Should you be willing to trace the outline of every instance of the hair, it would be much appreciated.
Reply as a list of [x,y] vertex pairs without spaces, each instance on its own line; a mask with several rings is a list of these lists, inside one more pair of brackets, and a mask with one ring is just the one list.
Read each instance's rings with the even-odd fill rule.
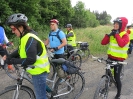
[[20,23],[13,25],[17,28],[18,28],[22,26],[23,26],[24,30],[24,33],[27,33],[31,31],[32,30],[31,27],[30,28],[26,22],[22,22],[24,23]]

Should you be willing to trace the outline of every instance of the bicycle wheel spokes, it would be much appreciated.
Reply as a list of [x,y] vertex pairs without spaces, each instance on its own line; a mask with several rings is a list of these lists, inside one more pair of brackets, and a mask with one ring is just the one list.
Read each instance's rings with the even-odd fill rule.
[[6,74],[11,78],[13,79],[17,79],[20,75],[20,73],[19,68],[15,65],[5,65],[4,69],[5,69]]
[[[85,83],[84,77],[83,77],[81,73],[77,73],[79,74],[72,74],[67,77],[66,81],[62,82],[58,80],[58,82],[57,82],[55,87],[56,93],[56,95],[64,94],[64,95],[57,97],[60,99],[75,99],[79,97],[82,93],[84,89]],[[68,93],[66,95],[63,93]]]
[[107,99],[108,95],[108,93],[109,81],[107,77],[102,77],[104,78],[101,78],[100,82],[99,82],[95,92],[94,97],[93,99]]
[[18,95],[14,94],[16,93],[16,87],[11,88],[7,89],[0,93],[0,99],[15,99],[13,98],[18,99],[35,99],[34,93],[30,90],[24,87],[22,87],[19,91],[19,93],[18,98],[16,98],[14,97]]
[[74,62],[72,63],[76,65],[74,66],[80,67],[82,62],[82,59],[80,55],[78,54],[74,54],[70,56],[68,60],[72,62]]

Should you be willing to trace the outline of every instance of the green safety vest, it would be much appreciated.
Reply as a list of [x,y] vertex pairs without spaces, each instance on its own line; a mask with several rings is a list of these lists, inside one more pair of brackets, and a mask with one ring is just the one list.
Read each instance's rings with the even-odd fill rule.
[[30,68],[31,67],[26,68],[26,71],[32,75],[36,75],[40,74],[44,72],[50,72],[50,65],[48,59],[46,50],[44,44],[36,35],[29,33],[26,34],[26,35],[22,37],[20,43],[21,41],[19,48],[19,52],[20,58],[27,58],[26,51],[25,52],[27,42],[30,37],[32,37],[41,43],[41,45],[43,49],[43,51],[41,55],[39,57],[38,55],[36,56],[37,58],[35,63],[31,65],[36,67],[34,69]]
[[133,40],[133,29],[129,29],[130,31],[130,35],[129,33],[130,40]]
[[72,30],[70,31],[69,32],[69,33],[66,32],[66,36],[67,34],[72,33],[73,33],[74,36],[73,37],[69,37],[67,38],[67,42],[69,45],[76,46],[76,38],[75,34]]
[[[119,47],[118,43],[117,42],[115,37],[114,36],[110,36],[110,43],[109,48],[107,52],[107,54],[108,54],[115,57],[122,58],[126,59],[128,56],[127,57],[127,52],[129,45],[129,43],[123,47]],[[120,36],[121,37],[126,34],[125,30],[124,32],[122,32],[119,34]]]

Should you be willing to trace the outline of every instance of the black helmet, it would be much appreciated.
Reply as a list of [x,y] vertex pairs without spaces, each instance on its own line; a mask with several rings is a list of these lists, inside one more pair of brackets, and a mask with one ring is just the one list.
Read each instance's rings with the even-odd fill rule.
[[117,18],[113,21],[114,23],[117,22],[121,24],[122,24],[122,22],[121,18],[117,17],[119,18]]
[[20,23],[26,23],[28,19],[24,14],[18,13],[19,14],[14,14],[8,17],[6,24],[7,22],[7,25],[14,25]]
[[68,24],[67,23],[66,28],[72,28],[72,24]]

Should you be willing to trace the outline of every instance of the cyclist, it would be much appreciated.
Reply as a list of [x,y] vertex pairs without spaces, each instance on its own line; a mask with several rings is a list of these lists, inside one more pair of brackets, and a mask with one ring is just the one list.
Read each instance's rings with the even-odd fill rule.
[[52,47],[51,51],[55,53],[54,57],[57,59],[58,58],[64,58],[64,47],[67,43],[66,38],[64,32],[59,29],[58,30],[59,21],[56,19],[52,19],[51,18],[50,23],[51,33],[50,31],[49,36],[47,40],[45,41],[45,45],[51,44],[50,45],[51,49]]
[[127,33],[128,33],[130,38],[130,42],[128,52],[128,54],[131,54],[132,50],[133,42],[133,30],[131,25],[128,25],[127,28]]
[[[103,45],[109,44],[109,48],[107,52],[108,56],[109,59],[115,61],[125,61],[123,60],[127,59],[128,55],[127,57],[127,52],[129,44],[129,36],[127,32],[125,30],[126,26],[128,22],[127,18],[123,17],[119,17],[115,19],[114,22],[114,28],[113,28],[111,33],[110,34],[106,34],[101,43]],[[120,74],[122,67],[122,65],[117,65],[115,66],[114,67],[114,76],[117,86],[117,93],[115,97],[115,99],[120,99],[121,92],[121,88],[122,86],[120,78]]]
[[[20,38],[20,44],[18,50],[12,53],[9,58],[6,59],[7,64],[21,64],[26,71],[32,75],[32,79],[35,92],[36,98],[37,99],[47,99],[46,94],[46,80],[47,74],[50,70],[49,69],[50,67],[46,51],[44,44],[35,34],[30,32],[32,29],[27,25],[27,21],[28,19],[24,14],[18,13],[19,14],[14,14],[10,16],[9,17],[7,21],[8,26],[11,28],[13,34]],[[32,68],[28,66],[35,66],[35,68]],[[21,58],[18,58],[19,57]]]

